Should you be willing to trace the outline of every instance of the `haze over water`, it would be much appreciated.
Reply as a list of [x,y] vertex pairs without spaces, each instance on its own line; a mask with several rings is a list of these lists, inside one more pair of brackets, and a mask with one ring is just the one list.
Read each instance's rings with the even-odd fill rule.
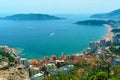
[[7,45],[11,47],[20,48],[24,49],[24,53],[26,58],[35,58],[39,59],[44,57],[42,56],[47,56],[51,57],[52,54],[57,54],[55,55],[60,56],[63,51],[66,54],[71,54],[79,52],[85,50],[88,46],[90,41],[96,41],[103,37],[104,36],[106,32],[106,28],[103,26],[92,26],[78,25],[74,24],[75,22],[88,19],[88,15],[55,15],[61,17],[65,18],[67,19],[60,20],[56,20],[38,21],[9,21],[1,20],[0,23],[0,45]]

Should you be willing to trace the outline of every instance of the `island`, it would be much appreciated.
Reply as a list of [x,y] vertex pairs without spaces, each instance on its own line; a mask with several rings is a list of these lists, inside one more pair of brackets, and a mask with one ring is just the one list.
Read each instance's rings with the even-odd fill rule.
[[83,25],[101,25],[106,24],[113,25],[117,23],[116,21],[112,20],[86,20],[82,21],[79,21],[74,24]]
[[8,16],[1,18],[0,19],[3,20],[59,20],[64,18],[61,18],[54,16],[46,14],[35,14],[31,13],[29,14],[17,14],[9,16]]
[[102,14],[95,14],[90,16],[90,18],[94,18],[103,19],[120,19],[120,9],[118,9],[111,12]]

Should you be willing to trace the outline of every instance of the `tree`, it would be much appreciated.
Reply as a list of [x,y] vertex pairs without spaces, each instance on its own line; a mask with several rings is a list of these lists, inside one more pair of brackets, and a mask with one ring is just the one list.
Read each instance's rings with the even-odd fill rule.
[[94,78],[93,80],[107,80],[108,78],[107,73],[105,72],[99,72]]
[[10,54],[2,51],[0,51],[0,55],[2,55],[4,57],[8,58],[9,62],[14,62],[15,60]]

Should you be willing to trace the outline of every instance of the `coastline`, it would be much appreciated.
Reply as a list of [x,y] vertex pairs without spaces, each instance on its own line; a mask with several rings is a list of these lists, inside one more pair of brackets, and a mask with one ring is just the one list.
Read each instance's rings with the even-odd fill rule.
[[[111,32],[113,28],[111,25],[105,24],[103,25],[107,30],[104,36],[99,40],[97,41],[103,40],[110,41],[114,35],[115,34]],[[83,51],[71,54],[69,54],[69,56],[72,55],[81,55],[85,52],[86,52],[87,49],[86,49]]]
[[107,32],[106,33],[103,37],[102,39],[105,39],[106,41],[110,41],[114,35],[111,31],[113,29],[111,25],[105,24],[104,23],[104,27],[108,28],[107,29]]

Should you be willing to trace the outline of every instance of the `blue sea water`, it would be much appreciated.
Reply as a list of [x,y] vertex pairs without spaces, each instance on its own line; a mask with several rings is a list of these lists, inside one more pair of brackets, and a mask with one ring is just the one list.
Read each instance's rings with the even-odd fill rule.
[[20,21],[0,20],[0,45],[7,45],[10,47],[19,48],[24,49],[23,53],[25,54],[24,57],[29,58],[35,58],[40,59],[44,57],[45,56],[49,56],[50,58],[52,54],[57,54],[55,55],[60,56],[63,51],[66,54],[71,54],[83,51],[84,50],[88,47],[90,41],[96,41],[103,37],[104,36],[106,32],[106,28],[103,26],[92,26],[78,25],[74,24],[75,22],[88,19],[88,15],[70,15],[65,14],[67,15],[55,15],[61,17],[65,18],[67,19],[60,20],[56,20],[38,21]]

